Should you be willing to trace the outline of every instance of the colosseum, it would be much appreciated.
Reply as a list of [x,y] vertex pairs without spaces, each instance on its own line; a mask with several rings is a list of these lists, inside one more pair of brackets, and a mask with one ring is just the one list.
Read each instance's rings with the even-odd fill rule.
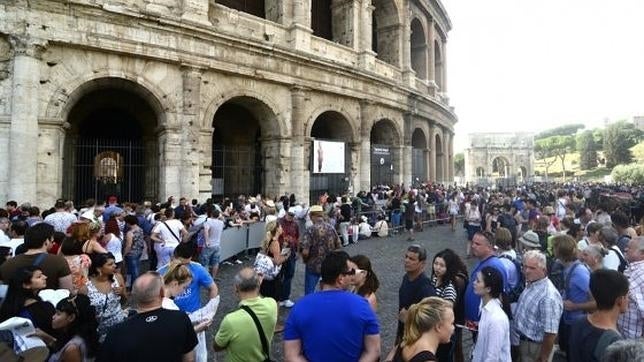
[[271,196],[292,193],[304,200],[323,191],[364,190],[376,184],[429,180],[447,183],[453,179],[453,140],[456,117],[447,97],[446,40],[451,23],[440,0],[82,0],[48,1],[7,0],[0,3],[0,155],[0,201],[11,199],[49,205],[58,197],[76,200],[118,194],[122,200],[162,199],[175,194],[202,199],[216,195],[260,193]]

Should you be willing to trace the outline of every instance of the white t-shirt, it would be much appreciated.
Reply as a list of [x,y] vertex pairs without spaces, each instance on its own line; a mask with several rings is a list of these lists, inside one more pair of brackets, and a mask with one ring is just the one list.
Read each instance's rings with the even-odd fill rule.
[[10,239],[9,241],[8,237],[6,241],[1,241],[0,243],[0,247],[9,247],[11,250],[11,257],[15,256],[15,252],[16,248],[24,243],[24,239]]
[[[158,233],[160,238],[164,241],[167,247],[176,247],[181,239],[182,235],[181,231],[185,229],[184,225],[182,224],[180,220],[175,219],[171,219],[164,222],[158,222],[153,229],[153,233]],[[175,237],[172,232],[174,232]],[[172,231],[171,233],[170,228]]]
[[207,218],[204,224],[204,233],[207,229],[208,234],[208,238],[206,241],[206,247],[213,247],[220,246],[221,242],[221,237],[224,228],[224,224],[222,220],[217,219]]
[[172,310],[180,310],[173,300],[167,297],[164,297],[162,301],[162,307],[163,309]]
[[113,234],[112,233],[112,238],[107,242],[106,246],[106,250],[114,255],[116,264],[122,261],[123,261],[122,250],[122,240]]
[[619,267],[620,263],[620,259],[617,253],[622,251],[617,251],[618,248],[614,248],[612,247],[608,249],[608,253],[603,259],[603,267],[606,269],[615,270],[617,271]]

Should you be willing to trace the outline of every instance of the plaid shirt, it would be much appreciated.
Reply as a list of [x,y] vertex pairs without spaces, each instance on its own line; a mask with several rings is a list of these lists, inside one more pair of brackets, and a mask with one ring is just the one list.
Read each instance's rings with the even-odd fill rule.
[[515,332],[528,338],[536,342],[543,342],[544,333],[557,334],[560,320],[563,310],[563,303],[560,294],[549,279],[547,277],[528,284],[519,298],[514,316],[514,324]]
[[314,221],[312,225],[306,229],[301,242],[301,246],[302,250],[308,250],[308,255],[304,260],[306,266],[306,270],[316,274],[320,274],[322,261],[332,251],[340,248],[340,243],[338,235],[334,228],[328,223],[320,220],[318,221]]
[[624,274],[629,280],[629,292],[628,296],[629,302],[628,310],[618,318],[618,328],[624,337],[630,339],[640,338],[644,336],[644,259],[643,261],[634,262],[625,270]]

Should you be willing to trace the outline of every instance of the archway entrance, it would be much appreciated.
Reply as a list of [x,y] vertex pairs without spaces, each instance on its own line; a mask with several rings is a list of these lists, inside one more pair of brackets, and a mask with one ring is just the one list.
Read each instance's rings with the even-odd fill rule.
[[412,68],[416,73],[416,77],[420,79],[427,79],[427,44],[425,35],[425,31],[421,22],[416,18],[414,18],[411,23],[411,35],[410,39],[411,45],[411,64]]
[[214,130],[212,142],[212,194],[216,197],[236,197],[240,195],[254,195],[258,193],[265,193],[265,179],[267,171],[270,171],[271,165],[265,164],[267,159],[265,155],[267,140],[274,139],[279,133],[279,128],[273,111],[261,101],[250,97],[235,97],[222,104],[218,109],[213,118],[213,124]]
[[497,177],[503,178],[511,176],[510,175],[510,168],[509,161],[503,157],[497,157],[493,159],[492,166],[492,176]]
[[394,125],[390,120],[384,119],[375,123],[372,128],[370,133],[371,151],[371,185],[390,185],[394,183],[394,175],[398,167],[397,163],[399,150],[397,146],[398,142],[397,133]]
[[437,134],[435,137],[435,151],[434,149],[435,156],[436,178],[435,182],[445,182],[444,171],[444,165],[443,161],[444,159],[443,146],[441,138]]
[[412,135],[412,184],[424,182],[428,179],[427,172],[427,141],[424,132],[420,128],[416,128]]
[[334,111],[328,111],[318,115],[311,128],[310,137],[314,140],[310,149],[311,168],[310,177],[310,199],[312,203],[318,200],[318,196],[324,193],[339,195],[347,191],[350,185],[351,155],[350,143],[352,139],[352,131],[348,120],[341,114]]
[[65,136],[63,186],[63,196],[78,203],[90,198],[105,200],[108,196],[115,195],[122,201],[140,202],[145,199],[153,200],[158,198],[158,142],[154,131],[157,127],[159,115],[156,100],[149,92],[133,82],[114,78],[106,78],[93,81],[83,86],[83,95],[71,108],[67,121],[71,125]]
[[525,182],[527,177],[527,171],[526,167],[522,166],[521,165],[518,169],[517,177],[519,182]]
[[479,178],[484,178],[485,176],[485,171],[483,167],[477,167],[476,170],[476,177]]

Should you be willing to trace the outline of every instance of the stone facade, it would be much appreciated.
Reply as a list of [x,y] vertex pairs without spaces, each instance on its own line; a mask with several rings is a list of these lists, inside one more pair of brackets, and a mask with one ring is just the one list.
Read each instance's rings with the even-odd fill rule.
[[[440,0],[328,0],[332,37],[325,39],[314,35],[312,0],[263,0],[262,17],[209,0],[99,0],[39,1],[11,0],[0,3],[0,154],[7,155],[0,160],[0,201],[12,199],[50,205],[57,197],[80,198],[79,188],[92,184],[89,196],[113,191],[126,200],[127,196],[162,200],[173,194],[202,199],[212,196],[218,172],[252,182],[253,190],[271,196],[294,192],[299,199],[309,198],[311,146],[314,137],[344,141],[348,150],[345,180],[352,190],[367,189],[372,183],[372,144],[386,143],[391,154],[391,181],[410,183],[414,174],[426,179],[444,182],[453,180],[453,139],[456,117],[446,94],[446,35],[452,26]],[[258,169],[254,176],[231,160],[219,170],[221,149],[225,158],[249,149],[247,161]],[[119,159],[96,159],[98,151],[119,152]],[[100,180],[118,179],[118,186],[98,185]],[[248,133],[232,137],[235,127]]]
[[534,168],[533,135],[529,133],[474,133],[468,135],[467,147],[464,153],[465,175],[465,181],[485,184],[499,182],[512,184],[525,181],[534,176]]

